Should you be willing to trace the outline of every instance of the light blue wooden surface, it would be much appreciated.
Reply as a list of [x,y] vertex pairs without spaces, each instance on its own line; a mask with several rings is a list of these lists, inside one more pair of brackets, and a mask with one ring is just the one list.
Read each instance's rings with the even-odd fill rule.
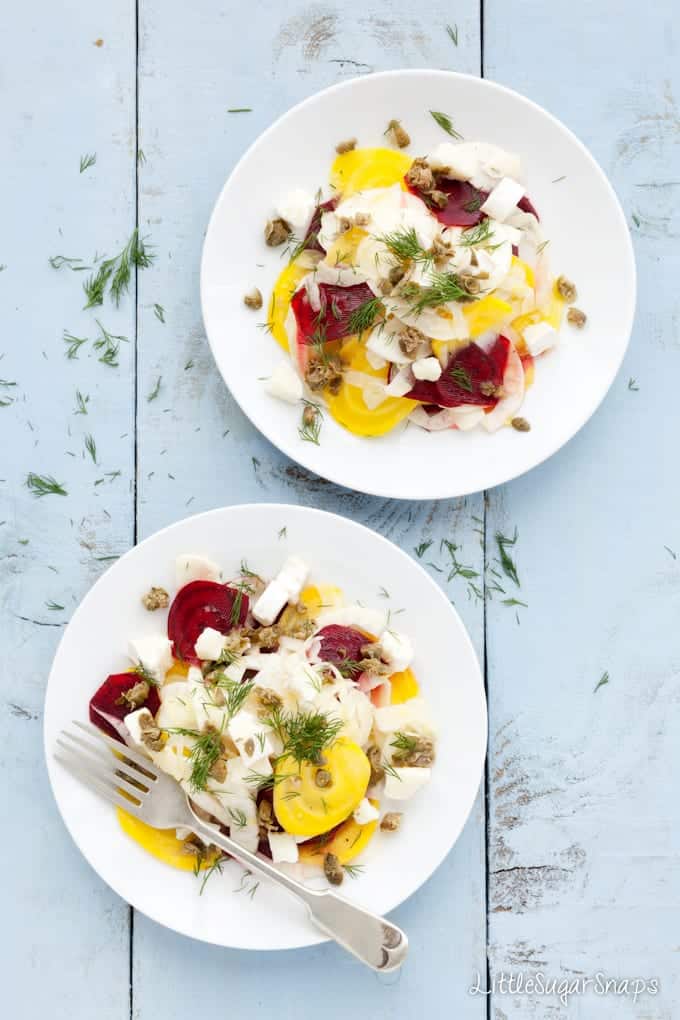
[[[634,228],[641,292],[635,335],[623,371],[595,419],[550,463],[487,496],[436,504],[392,503],[341,490],[301,471],[256,434],[224,390],[205,342],[198,300],[198,259],[209,210],[225,177],[246,146],[290,104],[344,77],[392,67],[433,66],[480,73],[482,20],[477,0],[419,6],[402,0],[242,5],[204,0],[185,6],[171,0],[53,5],[35,1],[6,13],[0,72],[0,111],[4,155],[0,215],[0,378],[18,383],[0,392],[14,401],[0,410],[0,556],[3,647],[0,730],[1,804],[6,824],[0,859],[6,882],[0,958],[12,977],[11,1015],[85,1018],[155,1020],[226,1011],[268,1017],[419,1016],[437,1018],[671,1018],[678,1002],[677,717],[680,641],[674,624],[680,597],[680,565],[663,546],[680,552],[676,442],[680,116],[675,105],[680,43],[670,0],[642,13],[638,5],[602,0],[549,11],[534,0],[484,0],[483,72],[545,104],[584,139],[613,179]],[[249,500],[301,502],[339,511],[370,525],[408,550],[428,538],[455,537],[478,570],[485,562],[475,518],[486,518],[486,559],[491,561],[495,529],[519,529],[517,557],[526,602],[519,627],[507,607],[468,601],[460,583],[448,587],[488,668],[490,723],[487,811],[482,791],[461,840],[434,878],[395,915],[413,937],[413,957],[399,978],[381,982],[330,945],[298,953],[256,956],[215,949],[175,936],[127,909],[89,870],[61,826],[44,775],[40,728],[44,680],[63,624],[107,560],[163,525],[202,508]],[[49,255],[84,257],[120,249],[137,221],[158,255],[116,312],[108,303],[99,318],[110,332],[126,335],[117,369],[99,363],[91,343],[68,361],[61,332],[96,337],[94,315],[80,310],[82,274],[50,268]],[[560,979],[596,975],[660,978],[657,997],[574,997],[566,1007],[553,997],[467,994],[478,971],[486,982],[487,946],[490,978],[521,970]],[[69,494],[35,500],[23,484],[28,471],[53,474]],[[74,414],[77,389],[90,397],[87,416]],[[88,433],[97,441],[97,466],[83,448]],[[79,157],[91,151],[98,162],[80,175]],[[457,48],[446,33],[447,23],[459,27]],[[154,303],[164,305],[166,324],[154,316]],[[611,682],[593,693],[605,669]],[[146,400],[161,375],[160,396]]]

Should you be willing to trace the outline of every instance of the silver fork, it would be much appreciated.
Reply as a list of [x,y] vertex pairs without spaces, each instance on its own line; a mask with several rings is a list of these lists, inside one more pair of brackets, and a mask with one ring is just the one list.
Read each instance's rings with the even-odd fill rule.
[[100,796],[141,819],[150,826],[161,829],[185,827],[207,842],[216,844],[247,868],[277,883],[304,903],[314,924],[373,970],[387,972],[400,968],[407,954],[409,943],[404,932],[389,921],[349,902],[332,891],[313,890],[278,870],[267,857],[247,850],[196,815],[187,796],[172,778],[158,771],[147,758],[89,725],[74,720],[73,725],[79,732],[62,731],[54,757],[66,770]]

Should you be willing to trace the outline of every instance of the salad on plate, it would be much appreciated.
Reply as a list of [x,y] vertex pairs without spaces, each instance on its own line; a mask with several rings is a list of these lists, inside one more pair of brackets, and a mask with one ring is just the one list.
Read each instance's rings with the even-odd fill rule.
[[[264,384],[270,394],[298,406],[300,438],[318,443],[324,411],[356,436],[381,436],[407,422],[426,430],[482,428],[491,433],[506,425],[524,433],[532,426],[520,413],[526,391],[533,381],[535,360],[558,346],[563,316],[574,328],[583,328],[587,316],[573,304],[578,296],[573,282],[550,271],[549,240],[543,236],[539,215],[528,195],[519,157],[487,142],[447,141],[415,159],[401,151],[411,143],[404,126],[392,120],[386,132],[394,148],[358,148],[354,138],[339,143],[330,174],[330,193],[313,195],[299,187],[281,198],[264,231],[268,246],[282,246],[288,262],[277,279],[268,304],[265,327],[290,356],[276,366]],[[263,297],[257,288],[243,297],[249,308],[263,307]]]
[[[435,759],[435,728],[411,666],[415,652],[409,636],[394,627],[390,611],[345,602],[341,590],[327,583],[310,583],[308,566],[298,556],[289,556],[274,577],[267,580],[243,563],[225,583],[220,566],[202,556],[186,554],[176,558],[176,594],[154,585],[141,597],[152,624],[147,633],[129,641],[130,668],[109,675],[89,701],[89,719],[105,733],[140,751],[181,785],[202,817],[220,827],[248,850],[258,850],[302,878],[321,874],[335,886],[362,867],[354,862],[375,838],[397,839],[407,801],[427,785]],[[219,865],[223,854],[184,830],[158,831],[119,807],[117,816],[124,831],[153,855],[171,865],[199,872]]]

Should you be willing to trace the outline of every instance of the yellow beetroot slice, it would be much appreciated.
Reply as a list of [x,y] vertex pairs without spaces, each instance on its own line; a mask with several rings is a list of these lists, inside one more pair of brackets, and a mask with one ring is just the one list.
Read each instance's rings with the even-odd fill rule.
[[168,618],[168,638],[172,641],[174,657],[196,665],[200,660],[195,655],[195,644],[202,631],[209,627],[225,634],[244,623],[249,609],[249,600],[247,594],[219,583],[205,580],[198,580],[189,583],[179,590],[170,608]]
[[[142,677],[133,672],[122,673],[109,675],[89,701],[89,715],[90,721],[108,735],[126,744],[127,730],[123,721],[125,716],[135,709],[123,696],[142,681]],[[149,684],[149,692],[144,702],[135,701],[135,708],[147,707],[154,717],[160,706],[158,691],[155,686]]]

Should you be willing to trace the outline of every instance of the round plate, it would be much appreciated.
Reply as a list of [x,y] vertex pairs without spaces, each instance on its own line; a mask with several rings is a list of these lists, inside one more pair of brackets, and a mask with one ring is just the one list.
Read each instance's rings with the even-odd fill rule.
[[420,566],[386,539],[351,521],[322,511],[276,504],[236,506],[197,515],[160,531],[124,555],[96,583],[76,611],[61,640],[47,685],[44,731],[47,766],[56,801],[72,837],[93,868],[122,898],[156,921],[185,935],[227,947],[270,950],[308,946],[325,940],[307,920],[304,909],[282,891],[263,881],[253,897],[238,891],[244,873],[234,861],[227,864],[222,875],[214,874],[199,897],[199,882],[191,872],[179,872],[151,857],[120,830],[114,810],[67,774],[52,757],[58,732],[74,719],[86,720],[89,697],[107,674],[129,667],[125,655],[128,639],[157,630],[167,614],[148,614],[139,601],[152,582],[174,592],[174,559],[180,553],[202,553],[219,563],[228,577],[245,558],[252,568],[272,576],[289,553],[299,553],[311,567],[311,579],[340,585],[347,599],[385,607],[378,588],[382,586],[391,594],[387,603],[398,616],[398,624],[416,643],[415,671],[439,726],[438,757],[429,786],[408,803],[403,828],[397,835],[377,834],[362,859],[367,868],[356,880],[344,882],[343,894],[377,912],[389,912],[421,886],[452,848],[471,810],[481,777],[486,747],[486,708],[479,665],[463,624],[444,594]]
[[[361,77],[324,90],[287,112],[251,146],[229,177],[213,211],[204,245],[201,272],[201,299],[206,330],[219,371],[243,411],[270,441],[299,463],[336,483],[384,497],[429,499],[452,497],[489,488],[522,474],[554,453],[584,425],[606,394],[624,357],[632,325],[635,301],[635,269],[630,236],[620,205],[602,170],[578,139],[550,114],[517,93],[483,79],[446,71],[404,70]],[[489,141],[521,154],[529,193],[541,215],[546,237],[550,239],[551,266],[577,282],[580,306],[588,313],[588,326],[581,332],[564,325],[560,347],[540,360],[521,413],[531,422],[532,431],[520,434],[508,428],[490,436],[482,431],[427,433],[414,426],[400,426],[386,437],[366,439],[351,434],[325,414],[319,447],[298,437],[299,410],[265,393],[262,381],[287,354],[256,324],[266,316],[244,308],[242,296],[256,284],[267,300],[282,265],[281,250],[265,247],[262,230],[278,199],[293,188],[326,188],[337,141],[355,135],[362,146],[380,146],[388,119],[399,117],[413,138],[408,152],[418,156],[449,138],[428,113],[431,108],[446,112],[464,138]]]

